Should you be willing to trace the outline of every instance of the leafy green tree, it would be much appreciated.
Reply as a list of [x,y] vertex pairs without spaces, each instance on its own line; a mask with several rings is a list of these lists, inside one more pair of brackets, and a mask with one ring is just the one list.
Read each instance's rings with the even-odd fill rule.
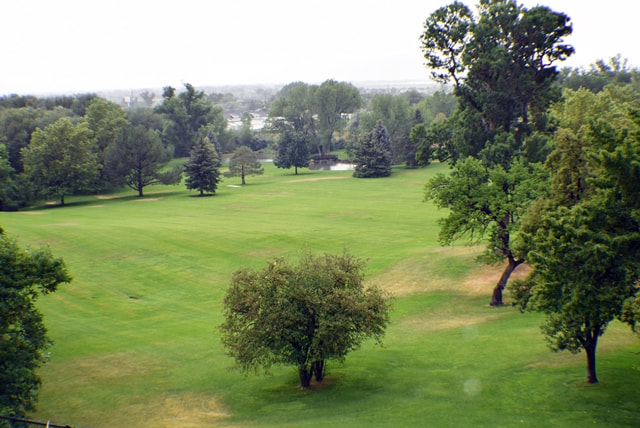
[[434,142],[430,140],[427,129],[423,123],[415,125],[411,130],[409,136],[411,141],[417,148],[415,156],[418,165],[425,166],[429,165],[433,156],[433,146]]
[[205,137],[200,139],[191,152],[189,161],[185,165],[186,185],[187,189],[198,189],[202,197],[205,191],[215,194],[220,177],[219,167],[220,165],[220,159],[213,145],[209,142],[208,138]]
[[62,206],[66,195],[94,189],[98,175],[99,169],[92,132],[88,127],[86,121],[82,120],[74,125],[69,118],[62,118],[42,129],[38,128],[32,135],[30,145],[22,150],[23,161],[26,173],[34,184],[38,186],[42,195],[58,197]]
[[390,151],[393,157],[392,162],[398,159],[405,160],[407,156],[406,151],[405,144],[409,137],[411,125],[411,110],[408,102],[406,98],[399,95],[395,96],[390,94],[377,94],[371,99],[369,111],[361,116],[358,125],[360,129],[366,130],[370,130],[376,126],[379,120],[383,124],[393,144]]
[[62,259],[54,258],[49,249],[27,250],[20,248],[16,242],[5,235],[0,227],[0,303],[0,370],[0,415],[24,417],[27,412],[34,411],[41,380],[36,371],[46,360],[45,352],[51,343],[47,335],[42,315],[35,304],[39,294],[45,295],[56,291],[59,284],[71,282],[71,278]]
[[584,349],[587,356],[587,381],[594,384],[598,381],[596,373],[596,349],[599,337],[604,333],[607,326],[615,317],[621,317],[624,304],[637,294],[637,283],[640,278],[637,249],[640,244],[640,236],[636,220],[632,230],[627,229],[630,219],[616,211],[621,207],[603,206],[602,201],[595,199],[571,208],[561,207],[546,216],[537,224],[538,230],[532,240],[533,250],[529,257],[536,275],[523,284],[519,282],[515,287],[523,308],[543,312],[548,315],[542,329],[554,351],[568,350],[574,353]]
[[319,382],[324,377],[325,361],[333,359],[344,359],[348,352],[358,348],[365,339],[372,337],[380,342],[389,321],[389,305],[382,291],[376,288],[366,288],[362,285],[364,262],[348,254],[339,256],[327,254],[316,256],[307,253],[295,264],[283,259],[275,259],[260,270],[243,269],[235,272],[229,289],[224,299],[225,320],[221,327],[223,343],[238,368],[247,373],[256,371],[262,366],[266,371],[274,364],[292,365],[298,368],[301,387],[308,388],[313,374]]
[[169,171],[163,172],[162,169],[171,158],[171,154],[163,145],[157,131],[147,129],[141,125],[125,128],[117,140],[108,150],[106,154],[106,166],[108,173],[112,178],[113,182],[125,184],[132,189],[138,192],[138,196],[142,197],[144,187],[155,184],[179,184],[182,174],[182,168],[176,167]]
[[314,111],[317,115],[317,127],[320,138],[320,155],[326,154],[331,151],[333,136],[335,132],[343,130],[346,125],[345,115],[355,112],[362,105],[362,99],[359,90],[350,83],[327,80],[320,85],[314,92]]
[[460,143],[476,148],[460,154],[476,156],[487,145],[491,145],[497,133],[504,132],[514,134],[512,152],[519,150],[525,138],[535,130],[544,131],[547,124],[545,113],[550,103],[560,98],[560,93],[553,84],[559,73],[553,63],[564,60],[574,52],[573,48],[563,42],[563,38],[571,34],[572,30],[567,16],[542,6],[527,9],[512,0],[480,0],[477,20],[466,5],[456,2],[437,10],[426,20],[421,38],[426,66],[433,70],[432,76],[437,82],[446,83],[453,81],[459,110],[468,112],[475,120],[460,120],[459,125],[474,131],[467,136],[472,138],[460,139]]
[[242,185],[245,185],[245,175],[259,175],[263,174],[264,170],[257,158],[257,154],[248,147],[242,146],[235,151],[230,159],[228,172],[225,175],[229,177],[240,176],[242,181]]
[[539,311],[548,315],[542,328],[553,350],[585,351],[587,358],[587,381],[592,384],[598,381],[596,373],[596,351],[598,340],[612,320],[619,317],[634,326],[633,305],[638,299],[638,283],[640,279],[640,189],[640,110],[631,110],[626,113],[628,120],[624,127],[621,121],[612,123],[609,118],[591,121],[587,138],[588,145],[577,150],[571,129],[562,128],[556,134],[557,142],[566,142],[567,148],[558,145],[557,155],[552,164],[555,183],[551,197],[537,210],[529,214],[529,227],[523,229],[523,238],[528,240],[533,271],[527,280],[514,283],[514,296],[521,309]]
[[353,176],[357,178],[364,178],[385,177],[391,175],[392,156],[390,150],[391,146],[391,142],[385,128],[379,120],[373,130],[361,136],[355,147],[354,152],[355,157],[354,162],[355,166]]
[[416,107],[420,111],[423,118],[422,122],[423,122],[428,126],[435,122],[437,117],[441,115],[447,118],[451,116],[455,110],[458,104],[457,98],[452,91],[435,91],[432,95],[426,96],[418,103]]
[[93,132],[97,145],[97,149],[103,158],[103,154],[110,145],[114,143],[122,128],[128,124],[126,117],[126,113],[121,107],[114,103],[102,98],[94,98],[90,103],[86,110],[85,118],[89,127]]
[[636,68],[630,68],[627,59],[623,59],[619,53],[606,62],[601,59],[590,65],[586,70],[582,68],[569,68],[563,69],[559,80],[563,87],[575,90],[583,88],[593,93],[598,93],[603,90],[605,86],[612,84],[630,84],[640,76],[640,71]]
[[441,245],[449,245],[458,239],[464,238],[474,243],[488,237],[487,250],[479,259],[487,263],[495,263],[506,260],[507,265],[494,289],[490,304],[496,306],[503,304],[502,294],[512,272],[525,261],[526,248],[513,239],[518,235],[522,219],[528,207],[545,194],[548,184],[548,175],[539,164],[527,164],[519,159],[515,160],[511,168],[507,170],[500,166],[488,169],[480,160],[471,157],[457,163],[450,174],[437,174],[425,186],[425,200],[431,200],[439,208],[449,209],[449,215],[439,221],[440,227],[439,238]]
[[0,135],[8,151],[8,158],[11,165],[17,172],[23,172],[23,166],[21,156],[21,150],[28,146],[33,132],[38,126],[43,111],[32,107],[23,107],[21,108],[11,108],[0,110]]
[[13,176],[14,170],[9,161],[9,154],[4,144],[0,144],[0,211],[4,211],[11,207],[12,203],[11,198],[13,187]]
[[192,85],[187,83],[184,91],[176,95],[175,89],[171,87],[165,87],[163,94],[163,102],[154,109],[158,112],[165,114],[169,121],[163,135],[166,141],[166,145],[174,147],[176,157],[188,157],[192,147],[196,142],[198,137],[208,136],[208,131],[213,131],[219,136],[226,130],[226,120],[220,107],[215,106],[207,100],[203,91],[197,91]]
[[[482,237],[489,231],[489,261],[507,260],[508,264],[494,290],[491,305],[502,305],[502,291],[513,269],[524,261],[524,252],[515,250],[511,239],[517,235],[524,212],[541,194],[545,180],[539,163],[548,151],[545,146],[550,129],[547,111],[552,102],[560,99],[561,94],[555,82],[559,73],[554,64],[565,59],[575,51],[562,40],[572,32],[568,16],[543,6],[527,9],[512,0],[479,0],[477,18],[463,3],[455,2],[437,10],[426,20],[421,38],[426,65],[433,70],[432,77],[440,83],[454,83],[454,93],[458,101],[457,109],[435,136],[443,137],[438,154],[463,165],[455,168],[450,178],[441,176],[427,183],[427,198],[434,200],[438,206],[450,208],[452,213],[443,221],[440,235],[443,243],[468,234]],[[477,160],[465,160],[469,155]]]
[[314,95],[317,86],[309,85],[302,82],[293,82],[283,87],[278,93],[269,110],[269,117],[277,130],[290,129],[294,131],[305,135],[309,143],[317,146],[318,153],[321,152],[316,130]]
[[305,133],[293,130],[286,129],[281,133],[278,145],[278,153],[274,161],[275,167],[286,169],[294,167],[296,176],[298,173],[298,168],[308,168],[310,163],[309,158],[308,143],[308,139]]

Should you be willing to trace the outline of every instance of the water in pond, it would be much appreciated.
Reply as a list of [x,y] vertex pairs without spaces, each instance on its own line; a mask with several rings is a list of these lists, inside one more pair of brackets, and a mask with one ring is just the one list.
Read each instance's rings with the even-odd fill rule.
[[310,169],[315,170],[326,170],[339,171],[352,170],[354,169],[354,165],[350,163],[340,162],[335,162],[323,161],[312,164]]

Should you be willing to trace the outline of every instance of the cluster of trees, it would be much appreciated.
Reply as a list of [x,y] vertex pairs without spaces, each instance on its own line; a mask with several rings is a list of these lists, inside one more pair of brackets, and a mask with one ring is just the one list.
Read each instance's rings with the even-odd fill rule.
[[507,265],[494,290],[490,305],[503,305],[502,293],[513,270],[526,261],[534,268],[526,280],[513,283],[514,302],[523,310],[541,311],[548,314],[543,329],[553,350],[587,351],[588,382],[596,382],[595,355],[597,341],[610,321],[618,317],[634,325],[640,318],[638,293],[640,245],[639,189],[640,177],[640,96],[637,71],[626,69],[626,63],[614,56],[608,65],[600,61],[588,71],[557,71],[555,64],[570,56],[574,49],[563,41],[572,31],[568,16],[541,6],[527,9],[513,1],[480,0],[476,16],[466,5],[456,2],[436,10],[426,21],[421,39],[424,56],[437,81],[453,84],[458,107],[449,118],[426,129],[413,128],[414,136],[423,142],[417,154],[451,162],[452,173],[437,175],[425,185],[425,199],[451,211],[441,221],[440,242],[447,245],[461,238],[489,241],[481,260],[490,263],[507,260]]
[[[201,141],[207,140],[212,146],[219,160],[222,153],[230,153],[243,145],[258,149],[267,144],[250,129],[250,118],[241,130],[229,130],[222,109],[211,102],[202,91],[197,91],[191,84],[185,84],[185,90],[177,94],[175,88],[165,87],[161,102],[153,108],[146,107],[127,109],[93,94],[70,97],[45,98],[12,96],[0,98],[0,210],[18,209],[32,201],[44,198],[55,198],[64,204],[65,196],[85,192],[106,191],[126,185],[142,196],[144,187],[154,184],[177,184],[182,180],[183,165],[166,168],[172,159],[192,156],[192,149],[202,150]],[[203,171],[193,172],[197,163],[191,162],[187,175],[187,187],[191,189],[193,181],[202,179],[189,178],[190,173],[203,174]],[[206,186],[197,186],[196,189],[204,190]],[[215,188],[208,184],[209,192]],[[216,180],[208,176],[207,181]]]
[[[327,154],[333,149],[346,150],[356,167],[355,177],[381,177],[389,175],[393,164],[405,163],[410,168],[430,163],[430,156],[417,157],[416,153],[423,140],[411,137],[411,129],[418,125],[426,127],[433,123],[440,123],[452,114],[458,102],[453,95],[444,91],[438,91],[428,97],[413,90],[399,94],[380,93],[364,96],[349,83],[328,80],[319,86],[296,82],[287,85],[277,94],[269,112],[270,128],[278,134],[276,166],[283,168],[301,168],[310,166],[310,157],[317,161],[334,158]],[[377,142],[381,133],[385,134],[383,146]]]
[[[364,95],[350,83],[328,80],[319,86],[296,82],[284,86],[274,98],[265,92],[263,102],[269,103],[270,125],[258,132],[252,129],[250,112],[243,112],[241,128],[229,129],[220,103],[237,108],[229,94],[206,94],[187,83],[179,94],[173,87],[165,87],[160,99],[148,91],[140,94],[144,102],[129,103],[128,109],[93,94],[45,98],[11,95],[0,100],[0,210],[18,209],[37,199],[55,198],[64,205],[65,196],[78,193],[107,191],[126,185],[142,196],[145,187],[154,184],[177,184],[182,178],[184,160],[176,164],[173,169],[167,167],[173,159],[191,157],[194,149],[205,139],[212,145],[221,164],[223,154],[230,154],[243,146],[255,152],[266,149],[275,151],[275,164],[282,168],[307,168],[315,160],[332,157],[330,150],[344,149],[361,165],[375,165],[381,176],[387,175],[392,163],[406,162],[409,167],[428,164],[426,155],[417,160],[415,154],[421,140],[409,136],[411,128],[417,124],[425,126],[442,121],[451,114],[457,102],[451,93],[439,92],[427,97],[415,91],[394,95],[383,93]],[[373,147],[371,135],[380,135],[380,124],[389,138],[384,153]],[[205,187],[187,184],[187,188],[205,191]],[[369,172],[355,176],[378,176]],[[193,170],[195,165],[192,161],[187,177]]]

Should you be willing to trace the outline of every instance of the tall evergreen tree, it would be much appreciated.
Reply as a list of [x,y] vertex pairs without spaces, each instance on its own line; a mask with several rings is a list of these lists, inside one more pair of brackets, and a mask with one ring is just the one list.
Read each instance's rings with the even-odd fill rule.
[[220,177],[219,169],[220,163],[219,157],[213,145],[209,141],[205,136],[198,141],[191,151],[189,160],[185,166],[185,172],[186,178],[185,182],[187,189],[198,189],[202,197],[205,191],[215,194]]
[[384,126],[379,121],[375,128],[371,131],[361,136],[355,147],[355,166],[353,176],[357,178],[364,178],[385,177],[391,175],[392,156],[390,151],[391,141]]

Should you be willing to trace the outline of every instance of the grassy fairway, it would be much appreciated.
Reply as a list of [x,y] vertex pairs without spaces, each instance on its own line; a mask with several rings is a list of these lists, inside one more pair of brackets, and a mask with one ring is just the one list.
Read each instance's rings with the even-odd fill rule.
[[[102,427],[211,426],[586,426],[639,426],[640,344],[624,325],[613,324],[601,340],[598,357],[599,385],[585,384],[585,355],[553,354],[547,349],[538,327],[542,318],[535,314],[522,315],[511,307],[489,308],[490,292],[500,270],[474,264],[479,249],[461,246],[441,248],[437,243],[437,218],[445,214],[422,202],[422,186],[435,172],[447,170],[443,164],[419,170],[396,169],[389,179],[352,179],[349,172],[304,171],[298,176],[265,163],[265,175],[247,178],[247,186],[237,187],[239,179],[225,179],[215,197],[200,198],[180,187],[148,188],[141,200],[128,193],[98,197],[68,198],[69,206],[0,214],[0,225],[23,244],[49,245],[56,256],[63,256],[75,280],[40,302],[53,342],[51,361],[41,369],[43,383],[36,418],[82,426]],[[367,280],[394,293],[394,310],[383,348],[366,343],[362,349],[349,355],[344,363],[330,362],[327,380],[313,391],[300,391],[294,368],[275,368],[270,376],[244,376],[229,369],[233,362],[225,356],[215,329],[222,322],[221,303],[233,271],[246,266],[259,267],[275,256],[297,256],[303,247],[313,251],[338,253],[346,248],[356,256],[368,259]]]

